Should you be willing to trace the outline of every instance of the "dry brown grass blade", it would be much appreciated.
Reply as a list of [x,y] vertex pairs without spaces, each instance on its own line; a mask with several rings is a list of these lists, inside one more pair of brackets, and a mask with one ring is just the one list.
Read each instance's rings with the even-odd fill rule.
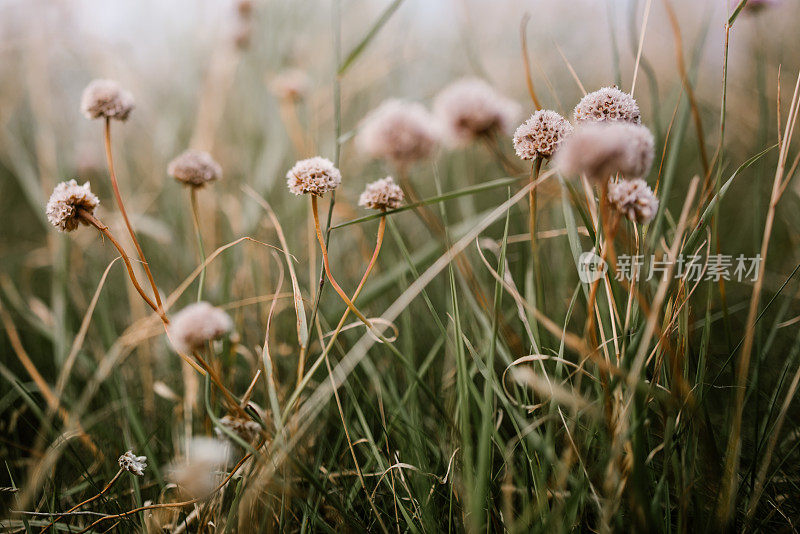
[[543,109],[535,91],[531,74],[530,61],[527,40],[527,26],[531,16],[526,12],[523,16],[520,25],[520,35],[526,85],[530,96],[536,110]]
[[640,35],[632,80],[630,94],[634,95],[641,60],[648,21],[652,4],[652,0],[647,0],[643,16]]
[[748,311],[745,333],[735,375],[736,379],[733,413],[726,451],[721,491],[716,511],[716,519],[719,525],[724,527],[729,524],[732,518],[735,500],[741,449],[741,430],[747,379],[749,374],[750,359],[755,338],[755,324],[759,309],[760,298],[763,287],[765,268],[777,205],[781,197],[781,187],[784,176],[785,167],[800,107],[800,73],[798,75],[783,138],[773,183],[769,206],[766,217],[760,253],[760,260]]

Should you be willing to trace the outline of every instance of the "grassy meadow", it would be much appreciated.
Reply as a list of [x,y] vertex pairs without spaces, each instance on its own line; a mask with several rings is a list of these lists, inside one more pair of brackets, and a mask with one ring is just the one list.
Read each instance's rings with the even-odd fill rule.
[[[797,115],[800,111],[800,7],[796,0],[441,0],[270,0],[202,2],[0,0],[0,531],[4,532],[542,532],[792,532],[800,530],[800,257]],[[612,189],[628,176],[600,181],[567,172],[551,154],[520,160],[514,130],[539,109],[554,110],[581,131],[572,111],[585,95],[611,85],[634,98],[653,141],[644,178],[654,195],[650,204],[628,204],[641,219],[614,209]],[[513,124],[483,130],[466,142],[450,143],[440,122],[431,122],[432,145],[413,157],[379,158],[365,148],[369,114],[388,98],[417,103],[436,121],[440,91],[463,77],[482,78],[502,97]],[[136,101],[128,120],[86,119],[81,92],[93,79],[115,79]],[[324,156],[341,171],[341,185],[323,194],[294,195],[287,189],[296,161]],[[47,204],[57,183],[89,183],[100,204],[76,210],[75,231],[58,232]],[[222,170],[203,186],[182,183],[170,161],[188,148],[208,151]],[[358,205],[366,184],[393,175],[406,200],[377,211]],[[218,333],[196,332],[183,310],[201,300],[215,307]],[[587,253],[609,269],[586,279]],[[617,276],[631,259],[640,258],[640,276]],[[405,132],[391,130],[382,148],[406,141]],[[595,146],[576,153],[590,159]]]

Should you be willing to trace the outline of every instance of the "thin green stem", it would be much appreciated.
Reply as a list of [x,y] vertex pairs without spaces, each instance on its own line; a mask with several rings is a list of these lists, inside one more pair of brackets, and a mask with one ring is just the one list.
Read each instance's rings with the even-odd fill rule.
[[204,249],[204,243],[200,226],[198,205],[197,196],[197,187],[191,187],[190,193],[190,197],[192,216],[197,242],[198,249],[201,257],[201,263],[203,267],[200,273],[199,278],[197,296],[197,300],[198,302],[202,300],[206,269],[205,265],[206,259],[206,255]]

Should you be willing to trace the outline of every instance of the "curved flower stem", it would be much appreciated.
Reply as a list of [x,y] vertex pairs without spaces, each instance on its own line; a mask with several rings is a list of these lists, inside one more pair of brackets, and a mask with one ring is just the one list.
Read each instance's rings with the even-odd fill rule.
[[94,496],[79,503],[74,506],[54,519],[40,530],[40,534],[44,533],[49,528],[50,528],[64,516],[71,513],[85,505],[99,498],[113,485],[123,472],[123,469],[119,469],[118,471],[102,490]]
[[323,258],[324,269],[331,284],[350,310],[368,327],[370,331],[375,331],[370,321],[356,308],[351,300],[333,277],[330,269],[327,249],[320,226],[317,203],[317,197],[311,194],[311,200],[312,210],[317,237],[319,242]]
[[139,244],[127,215],[119,189],[114,167],[111,147],[110,118],[106,118],[104,132],[105,149],[109,170],[110,177],[116,201],[125,222],[128,232],[137,251],[137,253],[142,263],[156,300],[157,310],[160,315],[163,315],[163,308],[160,296],[149,267],[149,265]]
[[230,405],[233,410],[249,419],[249,416],[239,402],[222,382],[218,374],[205,360],[199,353],[198,351],[193,351],[192,355],[215,384],[219,388],[223,395]]
[[191,186],[190,197],[193,223],[196,235],[198,248],[200,253],[201,259],[203,266],[199,276],[197,299],[198,302],[202,300],[202,296],[205,278],[206,269],[205,266],[206,256],[204,250],[204,244],[200,227],[197,197],[197,188]]
[[111,241],[120,254],[126,267],[130,279],[136,290],[148,305],[159,314],[159,316],[166,325],[169,322],[161,307],[156,304],[148,297],[139,284],[134,274],[130,260],[127,254],[121,245],[111,233],[108,227],[87,211],[79,208],[76,214],[84,220],[96,228],[107,238]]
[[[537,257],[536,225],[537,219],[537,192],[538,188],[530,188],[529,197],[530,214],[529,223],[530,238],[534,264],[538,264]],[[542,161],[541,157],[536,157],[531,166],[530,180],[531,184],[537,180],[541,169]]]

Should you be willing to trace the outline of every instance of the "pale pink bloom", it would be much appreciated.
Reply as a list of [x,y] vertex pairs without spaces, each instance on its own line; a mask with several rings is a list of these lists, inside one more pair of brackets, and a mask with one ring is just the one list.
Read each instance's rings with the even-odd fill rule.
[[513,140],[516,153],[522,160],[531,160],[537,158],[548,158],[554,155],[559,147],[573,132],[573,128],[566,119],[554,111],[548,110],[538,110],[531,117],[516,129]]
[[484,80],[476,78],[464,78],[453,83],[441,91],[435,98],[433,107],[435,115],[444,128],[445,139],[453,146],[461,146],[483,136],[495,133],[508,133],[511,129],[521,113],[521,106],[512,100],[502,95]]
[[397,185],[392,177],[387,177],[368,184],[359,199],[359,206],[383,211],[400,208],[404,200],[404,194],[400,186]]
[[127,91],[123,90],[116,81],[104,79],[96,79],[89,83],[83,92],[81,100],[81,110],[88,119],[106,118],[126,121],[134,106],[133,96]]
[[588,121],[619,121],[640,124],[641,120],[639,107],[636,101],[631,95],[620,90],[616,87],[605,87],[584,96],[574,109],[574,119],[576,123]]
[[658,210],[659,200],[644,180],[638,178],[631,180],[618,180],[609,184],[607,198],[610,205],[618,212],[632,221],[640,224],[644,224],[652,220]]
[[167,170],[168,174],[181,183],[194,187],[201,187],[208,183],[215,181],[221,178],[222,174],[222,168],[213,158],[208,152],[198,150],[190,149],[183,152],[169,163]]
[[341,183],[342,177],[340,172],[329,159],[318,157],[313,157],[296,162],[287,174],[287,185],[290,191],[296,195],[310,194],[320,196],[337,188]]
[[118,458],[118,463],[120,468],[133,474],[139,476],[144,476],[144,470],[147,466],[146,460],[147,460],[146,456],[136,456],[131,449]]
[[69,232],[78,228],[79,223],[90,224],[78,216],[79,208],[92,215],[99,202],[99,198],[91,192],[89,181],[80,186],[74,179],[57,184],[46,205],[46,213],[48,221],[61,232]]
[[627,178],[636,178],[646,176],[650,169],[654,156],[654,143],[652,135],[646,127],[628,123],[614,122],[616,123],[587,123],[578,128],[561,149],[555,162],[562,173],[583,175],[595,181],[603,181],[620,173]]
[[233,323],[229,315],[224,311],[206,302],[197,302],[186,307],[172,317],[169,327],[169,336],[176,350],[184,354],[189,354],[204,347],[207,343],[224,335],[231,331]]
[[406,166],[431,155],[438,143],[440,135],[433,117],[420,103],[391,99],[384,102],[365,117],[362,122],[355,140],[357,148],[368,156],[387,160],[399,166]]

